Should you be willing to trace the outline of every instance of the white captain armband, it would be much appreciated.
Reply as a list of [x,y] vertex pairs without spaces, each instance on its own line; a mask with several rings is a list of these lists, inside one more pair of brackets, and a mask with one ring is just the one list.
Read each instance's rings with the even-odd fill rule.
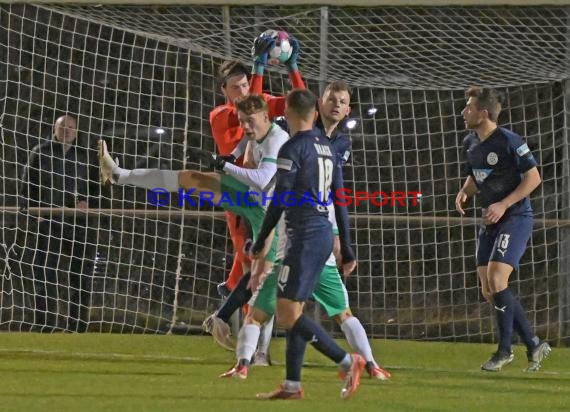
[[525,143],[516,149],[516,151],[520,158],[524,156],[530,152],[530,150],[527,144]]

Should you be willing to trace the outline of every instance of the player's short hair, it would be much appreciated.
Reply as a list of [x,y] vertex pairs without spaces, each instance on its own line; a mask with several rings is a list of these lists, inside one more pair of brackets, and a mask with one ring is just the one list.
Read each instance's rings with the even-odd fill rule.
[[302,118],[309,118],[311,114],[316,110],[317,97],[308,89],[294,89],[287,95],[286,102],[289,111],[290,109],[296,114]]
[[350,98],[352,95],[352,91],[348,84],[348,83],[343,80],[335,80],[328,84],[325,88],[323,92],[323,95],[327,93],[328,92],[347,92]]
[[231,60],[223,62],[218,71],[218,80],[222,87],[225,87],[228,79],[233,76],[239,75],[243,75],[248,76],[250,73],[250,69],[243,63],[237,60]]
[[496,122],[500,113],[502,107],[501,106],[500,95],[495,89],[491,88],[486,88],[478,86],[470,86],[465,93],[465,98],[468,99],[471,97],[476,98],[476,105],[479,110],[487,109],[490,121]]
[[243,97],[238,98],[234,104],[237,110],[247,115],[249,115],[263,111],[269,112],[269,109],[267,103],[263,97],[259,95],[255,94],[250,94]]

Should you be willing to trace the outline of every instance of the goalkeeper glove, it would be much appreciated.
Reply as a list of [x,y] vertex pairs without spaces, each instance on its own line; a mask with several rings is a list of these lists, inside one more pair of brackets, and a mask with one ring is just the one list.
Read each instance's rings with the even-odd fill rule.
[[228,155],[213,155],[214,159],[214,169],[221,171],[223,171],[225,165],[228,163],[234,164],[236,162],[236,158],[232,155]]
[[235,163],[236,159],[233,155],[218,155],[205,151],[199,151],[201,159],[206,163],[208,167],[215,170],[222,171],[226,163]]
[[298,71],[298,61],[300,54],[300,42],[295,38],[290,36],[289,41],[292,48],[292,53],[286,63],[285,63],[290,73],[291,72]]
[[255,38],[254,43],[252,49],[252,55],[254,62],[254,73],[262,76],[264,68],[267,64],[269,54],[269,50],[273,47],[275,43],[275,39],[270,36],[262,34]]

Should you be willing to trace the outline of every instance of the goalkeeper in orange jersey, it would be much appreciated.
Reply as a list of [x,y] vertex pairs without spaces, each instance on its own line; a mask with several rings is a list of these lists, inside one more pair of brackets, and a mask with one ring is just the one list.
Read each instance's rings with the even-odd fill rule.
[[[270,118],[284,115],[285,97],[262,94],[263,74],[268,58],[268,52],[274,44],[275,40],[270,37],[261,35],[256,39],[253,52],[254,62],[251,78],[248,82],[249,69],[241,62],[234,60],[225,62],[219,69],[219,80],[222,92],[226,98],[226,103],[216,107],[211,111],[209,118],[213,136],[219,155],[232,163],[243,164],[242,157],[236,159],[232,154],[244,135],[243,129],[240,127],[234,103],[237,99],[250,93],[263,95],[268,105]],[[249,237],[249,231],[245,221],[231,212],[226,212],[226,218],[235,253],[233,265],[226,281],[218,285],[218,292],[225,297],[234,289],[242,276],[244,267],[249,265],[248,257],[244,252],[244,247]],[[291,39],[293,52],[286,64],[288,68],[292,87],[304,89],[305,85],[299,72],[297,64],[300,49],[298,41]]]
[[[226,100],[226,104],[216,107],[210,114],[210,122],[214,139],[220,156],[228,162],[243,165],[242,151],[237,145],[243,140],[244,132],[240,126],[235,105],[236,100],[250,93],[262,95],[268,106],[270,119],[283,115],[285,108],[285,97],[266,94],[262,93],[263,73],[268,61],[269,52],[274,45],[275,39],[270,36],[262,34],[255,39],[252,52],[253,64],[251,79],[248,83],[249,69],[239,61],[228,61],[221,66],[219,72],[219,81]],[[228,298],[215,314],[210,316],[204,323],[203,328],[207,333],[211,333],[219,344],[227,349],[233,349],[233,343],[229,337],[228,323],[231,316],[243,303],[248,301],[251,293],[247,288],[249,273],[244,274],[244,270],[250,263],[244,251],[249,235],[246,221],[233,213],[226,211],[227,222],[235,253],[233,265],[227,280],[218,286],[218,292]],[[297,64],[301,47],[296,39],[290,38],[292,53],[286,64],[293,89],[304,89],[305,85],[299,72]],[[272,320],[264,326],[254,360],[255,364],[265,365],[269,364],[268,349],[273,327]],[[256,167],[257,166],[245,164],[244,166]]]

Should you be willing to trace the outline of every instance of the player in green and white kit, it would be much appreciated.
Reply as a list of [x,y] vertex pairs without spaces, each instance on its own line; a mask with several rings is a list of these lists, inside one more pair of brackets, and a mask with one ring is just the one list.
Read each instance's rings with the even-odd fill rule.
[[[249,95],[235,102],[241,127],[245,132],[244,145],[249,141],[253,151],[253,162],[258,166],[254,169],[239,167],[221,157],[216,158],[216,168],[225,173],[206,173],[190,170],[179,171],[148,169],[125,170],[119,167],[110,156],[104,141],[99,141],[99,153],[102,182],[123,185],[128,184],[150,189],[160,188],[172,192],[177,192],[180,187],[197,195],[207,194],[211,202],[246,218],[251,226],[255,241],[265,215],[264,198],[272,194],[275,174],[277,170],[276,160],[280,148],[289,138],[288,134],[269,120],[268,106],[262,96]],[[218,343],[230,350],[234,350],[230,337],[229,326],[214,314],[206,320],[211,325],[210,331]],[[274,262],[277,237],[275,237],[274,245],[263,263],[262,270],[271,271]],[[257,191],[257,194],[244,199],[244,194]],[[250,268],[244,268],[245,273]],[[270,324],[269,331],[273,328]],[[270,336],[266,338],[266,343]]]
[[[274,177],[277,169],[276,162],[278,152],[283,143],[288,140],[288,134],[269,121],[267,104],[261,95],[249,95],[236,101],[240,122],[247,136],[256,140],[258,156],[263,156],[257,160],[258,169],[248,169],[231,164],[221,157],[216,162],[216,168],[224,171],[226,174],[214,172],[207,173],[191,170],[176,171],[172,170],[144,169],[129,170],[120,168],[112,159],[103,140],[99,141],[100,170],[102,183],[110,183],[120,185],[132,185],[143,188],[152,189],[160,188],[170,192],[177,192],[181,188],[187,191],[194,190],[193,194],[208,194],[207,201],[234,212],[246,218],[252,227],[253,235],[255,240],[264,217],[261,192],[266,191],[274,185]],[[258,192],[259,196],[249,195],[249,199],[245,200],[243,195],[248,192]],[[257,115],[263,117],[264,122],[251,121]],[[265,127],[265,133],[259,136],[260,131]],[[269,256],[268,261],[272,261],[273,256]]]

